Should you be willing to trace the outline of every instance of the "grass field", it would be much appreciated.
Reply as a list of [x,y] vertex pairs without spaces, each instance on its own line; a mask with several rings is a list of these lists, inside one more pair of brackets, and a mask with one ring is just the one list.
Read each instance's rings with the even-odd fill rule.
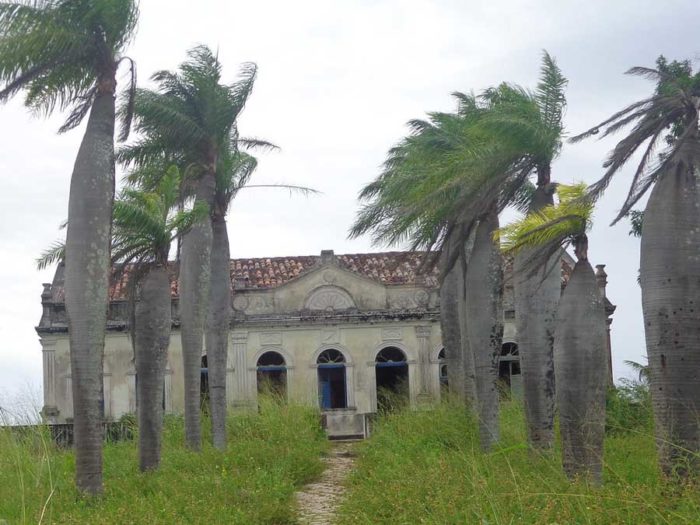
[[569,483],[561,472],[559,450],[543,457],[527,450],[522,410],[519,404],[506,401],[501,410],[502,442],[492,453],[480,453],[476,428],[458,405],[446,403],[431,411],[404,411],[386,416],[380,420],[374,436],[358,447],[359,456],[356,470],[350,478],[347,496],[340,511],[339,524],[515,524],[663,524],[700,523],[700,485],[690,483],[680,487],[662,483],[656,467],[656,457],[649,409],[637,399],[630,403],[624,392],[609,401],[609,427],[606,442],[604,484],[602,488],[588,486],[584,483]]
[[295,523],[293,494],[297,487],[318,476],[323,467],[319,457],[328,445],[320,428],[317,412],[311,409],[265,402],[260,413],[230,418],[229,449],[225,455],[206,445],[200,455],[185,450],[181,418],[167,419],[164,437],[162,466],[158,472],[145,474],[138,473],[135,442],[111,443],[104,448],[105,495],[94,502],[79,499],[73,485],[74,461],[72,453],[59,451],[52,446],[45,430],[38,430],[21,440],[0,427],[0,524],[4,520],[9,524],[49,523],[66,524],[176,524],[180,523],[233,524],[278,524]]

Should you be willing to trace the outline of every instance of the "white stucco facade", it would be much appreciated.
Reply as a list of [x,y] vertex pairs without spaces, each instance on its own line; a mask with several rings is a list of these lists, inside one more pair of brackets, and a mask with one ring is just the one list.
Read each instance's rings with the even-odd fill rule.
[[[285,376],[279,387],[289,401],[319,406],[326,417],[329,433],[358,434],[364,433],[365,415],[376,412],[378,386],[402,373],[407,401],[413,406],[438,401],[441,394],[441,368],[446,362],[439,357],[442,346],[439,318],[439,297],[435,279],[412,273],[407,262],[395,265],[401,254],[378,254],[361,268],[343,262],[331,252],[323,252],[321,256],[306,262],[306,267],[296,275],[258,287],[250,285],[251,281],[263,282],[258,265],[274,266],[270,259],[249,260],[251,280],[237,279],[236,267],[232,260],[232,280],[234,288],[227,368],[227,397],[232,410],[256,408],[260,378]],[[44,415],[52,423],[70,422],[73,416],[68,335],[62,296],[62,271],[60,267],[52,285],[46,285],[42,297],[44,311],[37,331],[40,335],[44,360]],[[136,411],[136,375],[131,341],[126,324],[128,304],[123,298],[111,302],[104,356],[104,413],[108,421]],[[165,412],[182,413],[184,404],[183,369],[177,301],[173,296],[173,324],[163,394]],[[506,284],[504,310],[504,343],[516,343],[511,288]],[[386,349],[398,358],[377,364],[378,355]],[[264,366],[271,355],[276,359],[272,366]]]

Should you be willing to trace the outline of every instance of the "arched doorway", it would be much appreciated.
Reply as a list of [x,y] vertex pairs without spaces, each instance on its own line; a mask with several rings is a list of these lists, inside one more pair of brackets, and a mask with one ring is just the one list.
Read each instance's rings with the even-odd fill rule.
[[258,393],[269,394],[282,399],[286,399],[287,393],[287,371],[285,359],[280,353],[273,351],[269,351],[262,354],[259,358],[256,365],[257,371],[257,387]]
[[318,374],[319,403],[322,410],[337,409],[342,409],[347,408],[347,393],[345,357],[341,352],[335,349],[329,349],[321,352],[317,360]]
[[508,393],[513,396],[520,397],[522,390],[522,383],[519,359],[518,345],[513,342],[507,342],[502,345],[501,353],[499,359],[499,370],[498,374],[500,383],[502,388],[502,392]]
[[401,349],[394,347],[386,347],[379,351],[375,360],[376,377],[377,409],[380,411],[386,411],[395,409],[406,405],[409,400],[409,382],[408,365],[406,356]]

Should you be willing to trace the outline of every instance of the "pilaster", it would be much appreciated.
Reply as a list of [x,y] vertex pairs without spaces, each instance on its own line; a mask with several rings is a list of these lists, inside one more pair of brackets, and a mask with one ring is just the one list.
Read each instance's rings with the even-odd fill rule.
[[431,401],[432,397],[430,371],[431,373],[430,356],[430,340],[432,332],[432,326],[429,325],[415,326],[415,331],[418,342],[418,359],[420,370],[420,390],[418,396],[418,401],[423,403]]

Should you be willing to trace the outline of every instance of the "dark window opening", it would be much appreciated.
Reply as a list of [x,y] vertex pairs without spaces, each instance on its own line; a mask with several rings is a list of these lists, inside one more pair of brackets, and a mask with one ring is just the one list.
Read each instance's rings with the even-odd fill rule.
[[447,363],[446,356],[444,348],[440,350],[438,355],[439,377],[439,381],[442,388],[448,388],[448,380]]
[[333,349],[329,349],[321,353],[317,359],[318,369],[319,393],[319,401],[321,409],[340,409],[347,408],[347,396],[346,377],[345,358],[343,354],[337,350]]
[[257,363],[257,389],[259,394],[265,394],[281,400],[286,400],[287,392],[287,370],[284,358],[279,352],[269,351],[261,355]]
[[506,395],[509,395],[513,386],[513,377],[520,375],[519,351],[516,343],[509,342],[503,344],[499,361],[499,367],[498,374],[502,392]]
[[400,349],[393,347],[388,347],[383,349],[377,354],[376,361],[376,378],[377,400],[377,409],[382,412],[391,411],[406,406],[409,398],[408,365],[405,354]]
[[200,409],[205,412],[208,412],[209,402],[209,394],[208,371],[208,365],[207,356],[205,355],[201,357],[200,374]]

